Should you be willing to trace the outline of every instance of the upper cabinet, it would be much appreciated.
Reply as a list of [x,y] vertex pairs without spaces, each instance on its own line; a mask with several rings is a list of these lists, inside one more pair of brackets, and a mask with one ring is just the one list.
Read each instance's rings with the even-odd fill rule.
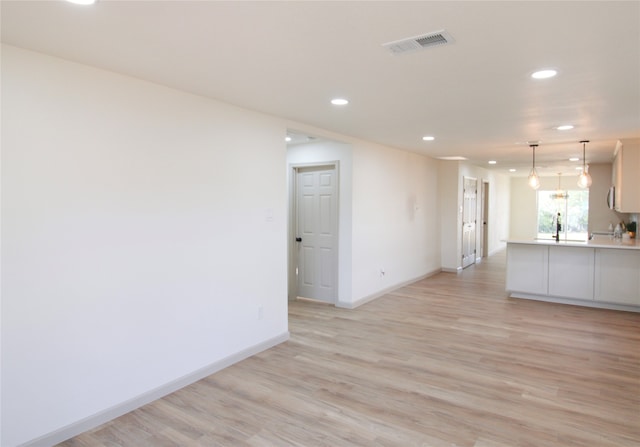
[[612,182],[615,187],[615,210],[619,212],[628,213],[635,213],[640,212],[640,140],[626,140],[617,142],[614,155]]

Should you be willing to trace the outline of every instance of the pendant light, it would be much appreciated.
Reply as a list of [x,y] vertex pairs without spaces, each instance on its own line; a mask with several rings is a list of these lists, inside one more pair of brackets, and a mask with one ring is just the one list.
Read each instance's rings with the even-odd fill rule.
[[540,186],[540,180],[535,168],[535,150],[538,145],[536,144],[531,144],[530,147],[532,148],[533,152],[533,161],[532,168],[528,177],[528,182],[529,186],[535,190],[537,190]]
[[562,173],[558,173],[558,187],[555,193],[551,194],[551,198],[557,200],[567,199],[569,194],[565,191],[561,189],[561,177]]
[[588,168],[586,165],[586,155],[585,157],[586,149],[586,144],[590,140],[583,140],[579,142],[583,144],[583,167],[581,172],[579,176],[577,185],[581,188],[589,188],[592,183],[592,179],[588,172]]

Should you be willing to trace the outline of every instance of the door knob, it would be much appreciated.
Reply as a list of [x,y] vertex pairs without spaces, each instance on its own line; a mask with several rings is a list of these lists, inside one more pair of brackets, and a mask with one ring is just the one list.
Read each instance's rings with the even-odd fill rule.
[[300,237],[296,237],[296,242],[301,242],[302,240],[302,238]]

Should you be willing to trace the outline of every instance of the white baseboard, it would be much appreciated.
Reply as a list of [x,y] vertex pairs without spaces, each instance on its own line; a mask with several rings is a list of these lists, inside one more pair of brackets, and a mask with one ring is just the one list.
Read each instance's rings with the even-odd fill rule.
[[290,335],[288,331],[279,335],[238,352],[159,387],[112,407],[78,421],[62,428],[20,445],[19,447],[49,447],[96,427],[167,395],[245,359],[288,340]]
[[371,295],[364,297],[353,302],[338,301],[336,304],[336,307],[351,309],[354,309],[360,306],[383,296],[391,292],[400,288],[408,285],[420,280],[424,279],[439,273],[443,270],[441,269],[437,269],[413,279],[399,283],[393,286],[384,289]]
[[567,298],[544,295],[540,295],[525,293],[507,291],[510,298],[525,299],[555,303],[588,307],[634,312],[640,312],[640,308],[637,306],[595,301],[591,300],[584,300]]
[[506,250],[506,244],[501,246],[489,252],[488,255],[489,257]]

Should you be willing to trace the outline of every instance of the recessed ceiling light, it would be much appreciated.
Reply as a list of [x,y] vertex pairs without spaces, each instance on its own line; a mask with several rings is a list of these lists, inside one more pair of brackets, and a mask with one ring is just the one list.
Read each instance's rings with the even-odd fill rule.
[[435,137],[431,136],[425,136],[421,138],[425,141],[431,141],[435,140]]
[[581,160],[577,157],[572,157],[568,159],[570,160],[569,161],[575,162]]
[[66,0],[67,2],[79,5],[91,5],[97,2],[95,1],[97,0]]
[[575,167],[575,170],[582,170],[583,169],[582,166],[577,166],[579,167]]
[[497,164],[497,161],[493,160],[491,160],[487,162],[489,163],[487,164],[493,165]]
[[462,156],[444,156],[440,157],[437,157],[438,159],[450,161],[460,161],[467,160],[467,158]]
[[572,125],[569,124],[565,125],[561,125],[556,127],[556,129],[561,131],[573,129],[575,127]]
[[286,142],[291,142],[292,140],[293,139],[289,136],[286,136],[285,139]]
[[540,70],[535,72],[531,74],[531,77],[535,79],[545,79],[553,77],[557,75],[557,71],[553,69],[543,69],[545,70]]
[[346,105],[350,102],[346,99],[342,98],[335,98],[331,100],[331,104],[341,106]]
[[509,172],[516,172],[517,170],[513,168],[509,169]]

